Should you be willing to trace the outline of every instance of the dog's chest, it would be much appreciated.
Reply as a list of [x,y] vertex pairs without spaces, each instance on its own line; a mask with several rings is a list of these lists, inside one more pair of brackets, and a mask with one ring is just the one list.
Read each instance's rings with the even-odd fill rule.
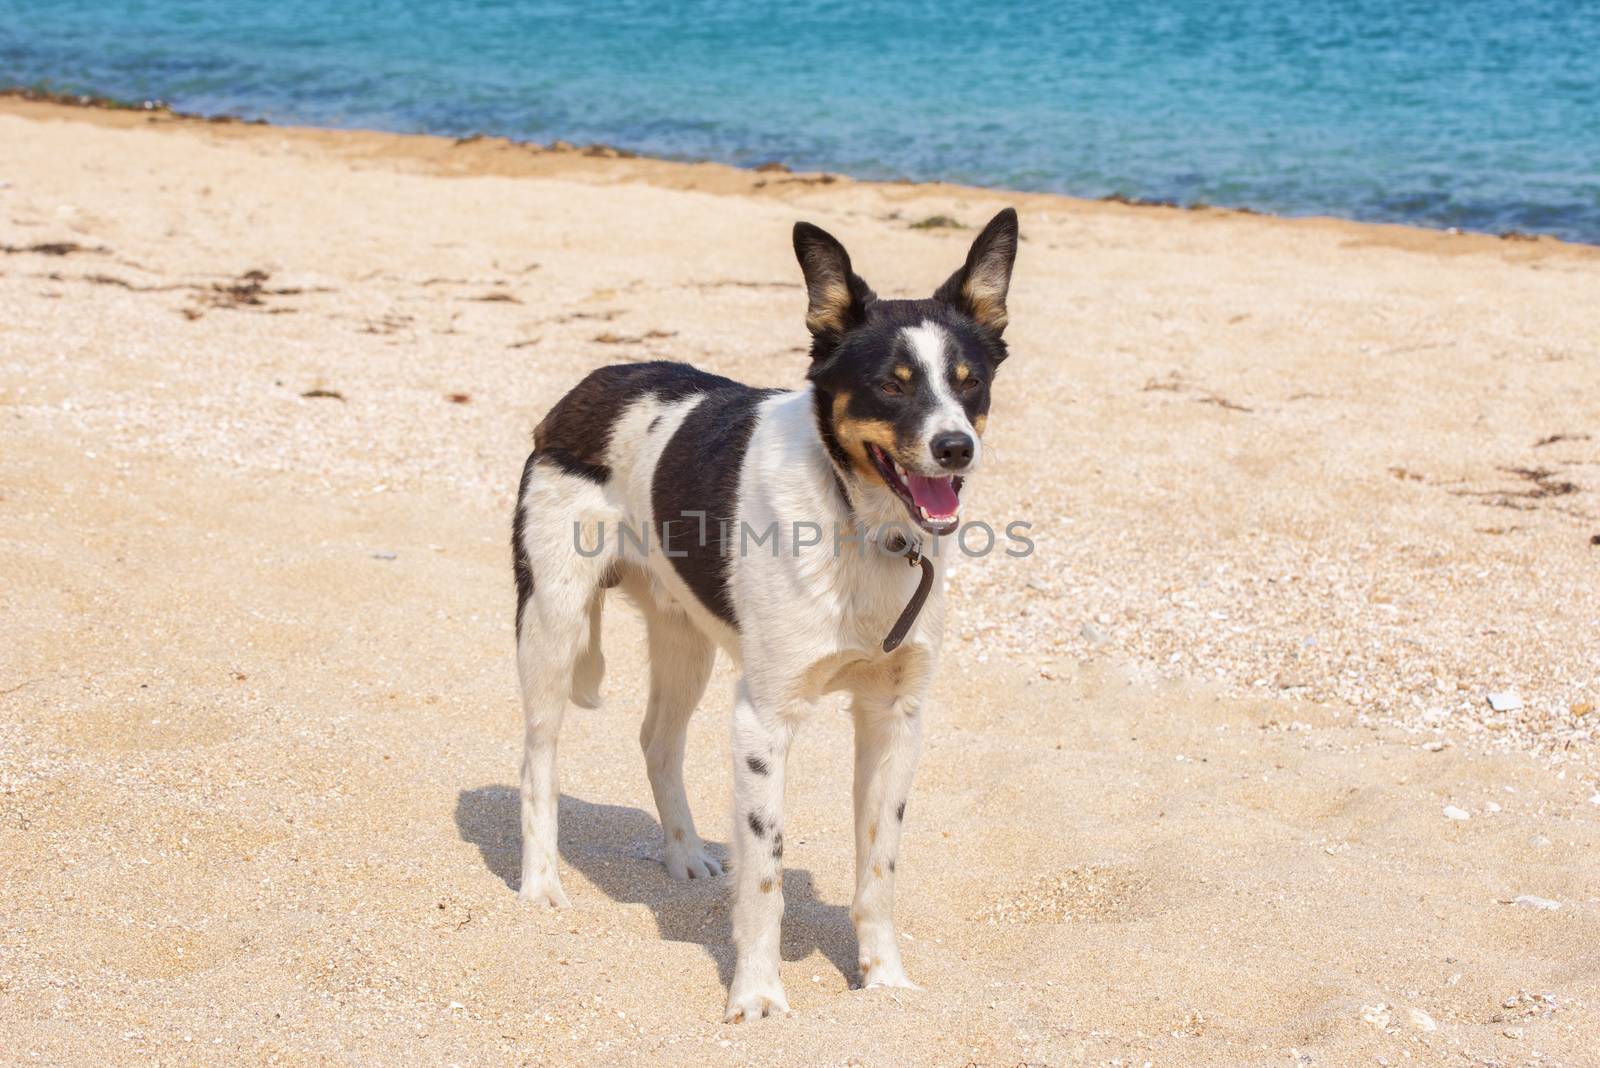
[[881,651],[886,638],[909,611],[915,610],[915,616],[910,622],[913,634],[928,600],[942,584],[936,581],[919,602],[917,597],[922,571],[916,563],[901,557],[860,560],[847,579],[849,593],[841,612],[840,629],[860,646]]
[[910,614],[901,644],[927,644],[942,615],[941,583],[935,573],[924,597],[917,599],[923,569],[899,557],[882,554],[874,545],[864,550],[849,550],[806,567],[803,561],[787,578],[795,597],[788,603],[768,603],[762,607],[777,627],[806,625],[819,658],[874,661],[885,659],[885,638]]

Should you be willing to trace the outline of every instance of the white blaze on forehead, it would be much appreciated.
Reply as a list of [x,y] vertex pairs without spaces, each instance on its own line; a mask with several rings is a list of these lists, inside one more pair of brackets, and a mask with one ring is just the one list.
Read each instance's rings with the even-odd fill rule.
[[925,319],[919,326],[904,328],[902,334],[918,366],[919,376],[929,381],[934,397],[934,402],[920,432],[924,455],[931,461],[929,444],[935,436],[943,432],[958,431],[967,434],[973,442],[973,459],[967,471],[977,470],[982,448],[978,436],[965,411],[952,392],[949,382],[949,358],[954,346],[948,332],[941,325]]
[[[935,383],[942,385],[947,372],[946,353],[950,338],[946,330],[938,324],[925,320],[917,326],[905,328],[902,333],[913,355],[924,374]],[[947,388],[944,395],[949,396]]]

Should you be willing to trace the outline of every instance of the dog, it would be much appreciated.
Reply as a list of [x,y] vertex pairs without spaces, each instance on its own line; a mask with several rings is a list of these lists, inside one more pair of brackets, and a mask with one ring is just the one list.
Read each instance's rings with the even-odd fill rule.
[[740,669],[733,710],[732,934],[737,955],[725,1016],[734,1023],[788,1011],[779,973],[786,758],[795,732],[821,695],[846,690],[854,719],[856,886],[852,910],[862,986],[909,987],[891,918],[897,851],[922,735],[925,701],[941,648],[943,575],[935,544],[958,530],[963,491],[984,462],[983,439],[993,379],[1006,357],[1007,296],[1018,243],[1018,215],[1008,207],[981,230],[961,267],[927,300],[880,299],[854,271],[844,245],[814,224],[796,223],[792,240],[805,282],[811,363],[801,389],[758,389],[676,362],[606,366],[586,376],[539,422],[521,478],[512,530],[518,671],[525,714],[525,746],[521,774],[522,900],[557,907],[569,905],[558,874],[556,742],[567,704],[595,708],[605,666],[600,644],[602,609],[608,590],[619,588],[641,610],[647,630],[650,686],[640,739],[664,837],[664,866],[674,879],[719,877],[723,867],[697,834],[682,779],[686,731],[720,648]]

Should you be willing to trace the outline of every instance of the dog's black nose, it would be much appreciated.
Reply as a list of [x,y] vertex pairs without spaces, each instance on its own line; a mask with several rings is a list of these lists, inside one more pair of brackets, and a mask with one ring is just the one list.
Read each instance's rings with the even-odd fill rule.
[[962,432],[945,432],[934,437],[930,444],[932,454],[941,467],[954,470],[960,470],[969,466],[973,458],[974,442],[970,436]]

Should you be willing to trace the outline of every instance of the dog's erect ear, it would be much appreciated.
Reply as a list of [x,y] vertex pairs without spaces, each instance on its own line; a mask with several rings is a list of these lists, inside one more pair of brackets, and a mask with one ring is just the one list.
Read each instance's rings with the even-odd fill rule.
[[1018,219],[1015,209],[1007,207],[997,214],[974,241],[964,266],[953,274],[935,294],[935,298],[957,308],[997,335],[1002,333],[1008,322],[1006,301],[1018,244]]
[[796,222],[793,232],[793,245],[805,279],[808,298],[806,325],[814,336],[839,335],[863,320],[867,306],[876,298],[866,283],[852,272],[848,253],[834,237],[815,225],[805,222]]

